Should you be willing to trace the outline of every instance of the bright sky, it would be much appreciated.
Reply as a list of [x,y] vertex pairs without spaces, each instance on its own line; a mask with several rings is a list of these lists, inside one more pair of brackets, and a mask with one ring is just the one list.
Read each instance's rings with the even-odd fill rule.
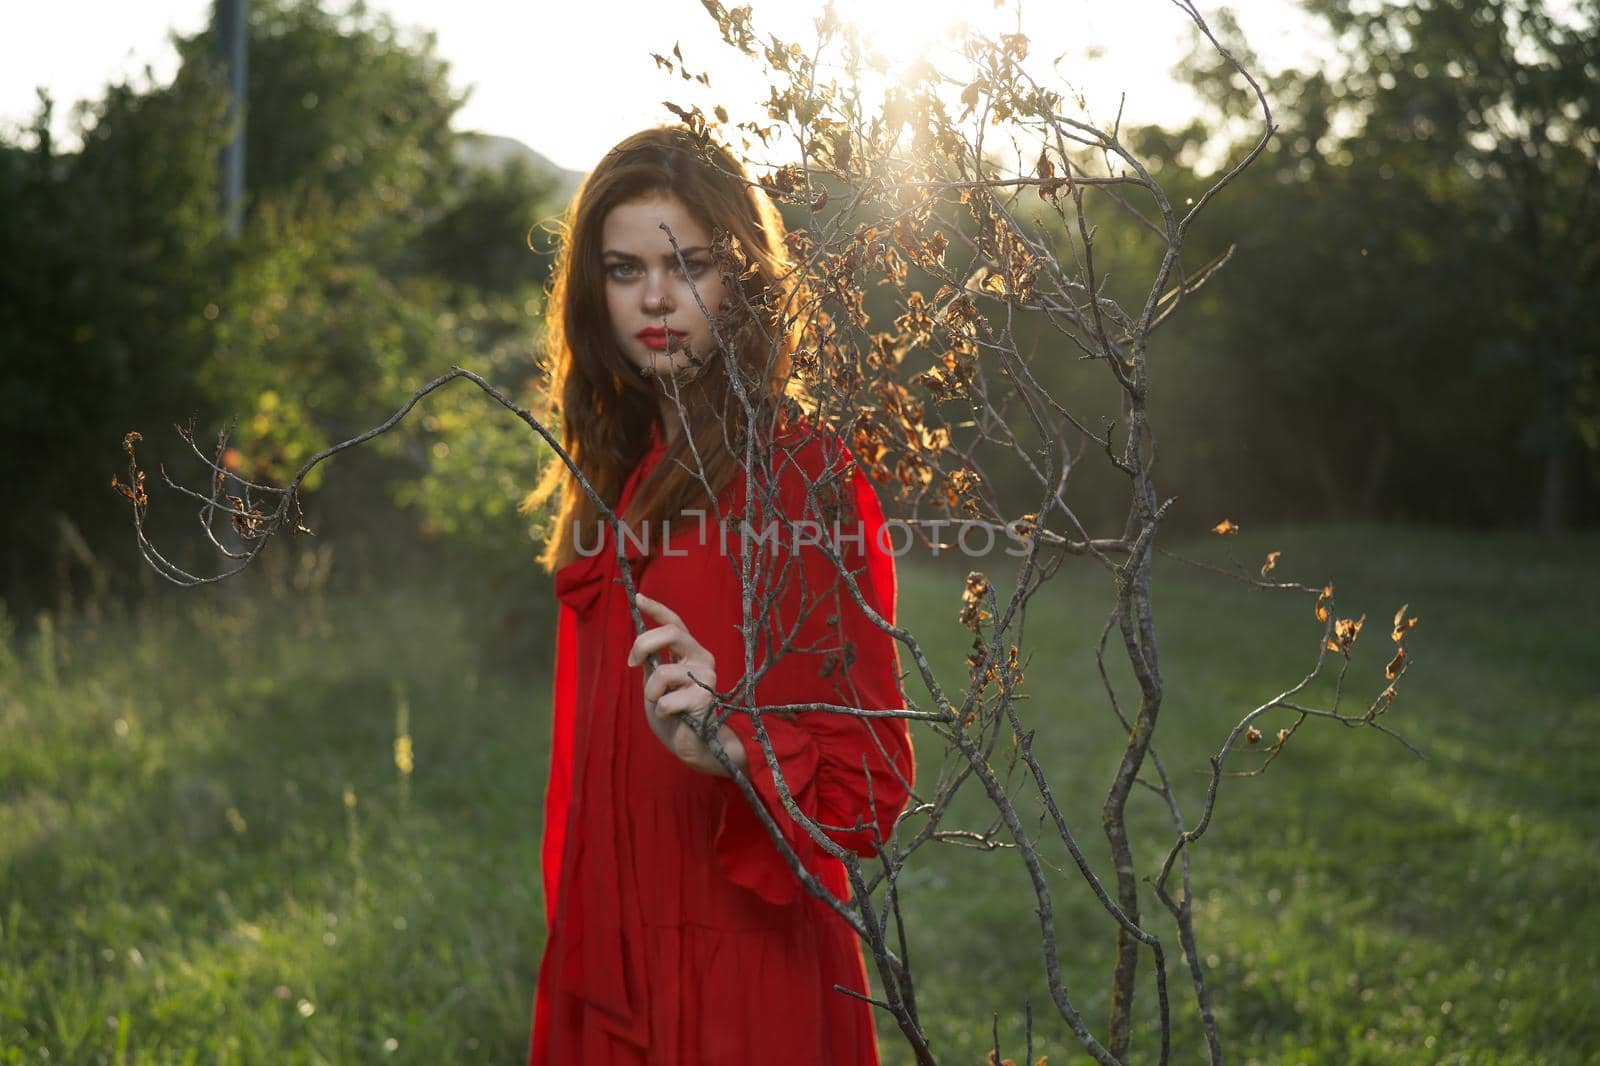
[[[611,144],[641,127],[673,121],[660,102],[726,104],[735,119],[760,117],[755,102],[765,98],[754,63],[723,44],[699,0],[370,0],[368,8],[389,12],[400,25],[433,29],[456,88],[473,87],[458,126],[514,137],[568,169],[585,171]],[[137,76],[147,64],[163,82],[177,67],[168,32],[193,33],[208,21],[212,0],[9,0],[0,42],[0,126],[13,136],[35,113],[35,86],[48,87],[57,102],[55,137],[70,145],[68,114],[75,100],[98,97],[108,81]],[[1186,48],[1189,22],[1170,0],[1025,0],[1023,28],[1044,64],[1064,53],[1058,71],[1087,95],[1091,115],[1105,122],[1115,115],[1120,90],[1128,91],[1124,121],[1182,122],[1193,105],[1167,73]],[[860,21],[878,51],[897,69],[924,54],[938,63],[941,34],[962,17],[1015,29],[1015,0],[997,12],[989,0],[858,0],[838,8]],[[1232,0],[1248,40],[1268,68],[1313,62],[1323,38],[1292,0]],[[755,0],[755,29],[806,43],[822,0]],[[648,53],[668,53],[679,41],[690,71],[711,73],[710,93],[659,70]],[[1219,5],[1201,2],[1202,13]]]

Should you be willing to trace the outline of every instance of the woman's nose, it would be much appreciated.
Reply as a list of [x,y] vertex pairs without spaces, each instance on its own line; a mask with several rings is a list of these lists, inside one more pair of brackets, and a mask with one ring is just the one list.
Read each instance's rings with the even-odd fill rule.
[[666,314],[672,309],[670,297],[668,293],[665,278],[659,275],[654,275],[647,279],[644,291],[645,311],[651,314]]

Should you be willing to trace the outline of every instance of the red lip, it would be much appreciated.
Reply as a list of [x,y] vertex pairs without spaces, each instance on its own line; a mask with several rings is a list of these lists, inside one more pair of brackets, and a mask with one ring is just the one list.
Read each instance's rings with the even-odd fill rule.
[[679,330],[670,330],[654,326],[645,328],[636,333],[636,337],[647,346],[657,350],[666,348],[668,335],[681,339],[686,336],[686,332]]

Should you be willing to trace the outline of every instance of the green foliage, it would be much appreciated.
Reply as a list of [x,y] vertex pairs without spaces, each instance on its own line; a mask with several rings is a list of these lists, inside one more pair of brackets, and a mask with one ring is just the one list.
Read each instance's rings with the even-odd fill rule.
[[443,210],[427,224],[416,240],[417,255],[430,270],[470,290],[493,294],[513,294],[544,283],[553,267],[553,237],[546,229],[560,194],[554,175],[536,173],[524,160],[514,159],[500,168],[482,167],[470,171]]
[[[57,511],[83,532],[92,552],[135,564],[127,515],[108,488],[123,433],[140,430],[147,466],[160,461],[190,487],[204,488],[210,475],[173,436],[169,426],[196,420],[200,446],[237,417],[226,465],[238,475],[284,484],[315,452],[385,421],[418,387],[455,364],[475,369],[526,407],[547,256],[528,250],[528,231],[552,210],[557,181],[520,165],[490,170],[461,164],[451,120],[459,105],[429,36],[406,39],[387,17],[358,6],[336,15],[307,0],[272,0],[250,6],[246,226],[235,242],[222,232],[215,159],[225,134],[223,96],[209,30],[176,42],[183,64],[171,86],[116,86],[82,114],[84,151],[61,156],[49,142],[47,101],[28,149],[0,144],[0,188],[12,209],[1,220],[0,346],[8,370],[0,387],[0,443],[9,454],[42,458],[21,465],[2,529],[14,569],[0,577],[10,595],[40,599],[64,580],[48,561],[60,554]],[[532,549],[510,503],[525,491],[543,453],[530,430],[475,390],[457,386],[378,441],[313,473],[303,496],[315,530],[363,539],[450,536],[462,551],[491,549],[520,560]],[[151,536],[185,562],[194,564],[202,539],[175,496],[152,484]],[[394,522],[397,505],[412,509],[410,522]]]
[[1490,3],[1448,0],[1422,5],[1387,4],[1373,10],[1336,0],[1310,0],[1307,8],[1327,19],[1353,57],[1345,90],[1362,126],[1345,144],[1359,162],[1413,176],[1426,194],[1456,208],[1469,269],[1494,279],[1480,294],[1498,310],[1485,348],[1533,380],[1539,416],[1524,442],[1542,452],[1566,443],[1577,426],[1600,417],[1593,398],[1574,394],[1580,378],[1592,378],[1600,361],[1600,331],[1589,308],[1600,287],[1600,206],[1592,195],[1600,147],[1600,4],[1589,1],[1560,7],[1535,0]]
[[[256,0],[249,5],[246,118],[251,146],[246,153],[246,190],[255,203],[295,201],[306,196],[324,197],[336,210],[365,208],[375,198],[389,214],[419,224],[424,210],[437,205],[457,176],[450,120],[462,102],[448,87],[448,65],[436,56],[434,35],[403,36],[389,16],[359,4],[337,14],[314,0]],[[213,72],[215,36],[209,30],[178,42],[185,67]]]
[[[129,1062],[504,1062],[524,1055],[542,930],[536,845],[547,753],[548,663],[487,670],[483,621],[468,578],[402,584],[386,595],[322,596],[294,589],[279,558],[251,601],[177,592],[95,626],[40,618],[22,643],[0,613],[0,781],[0,1061]],[[1375,598],[1403,584],[1421,621],[1409,642],[1419,663],[1386,719],[1429,753],[1421,764],[1384,736],[1308,723],[1264,776],[1224,781],[1216,822],[1195,850],[1198,935],[1231,1060],[1279,1063],[1586,1063],[1600,1052],[1589,1004],[1599,996],[1591,867],[1599,797],[1583,738],[1599,727],[1583,606],[1600,593],[1595,540],[1355,527],[1286,527],[1182,548],[1219,565],[1282,548],[1281,574],[1313,584],[1337,573],[1341,603],[1382,618],[1397,605]],[[1012,855],[951,847],[924,853],[899,882],[911,932],[937,930],[936,945],[911,952],[919,1002],[943,1062],[984,1062],[997,1010],[1004,1055],[1022,1061],[1021,1003],[1032,997],[1036,1052],[1059,1064],[1082,1060],[1045,998],[1032,897]],[[1231,723],[1285,680],[1274,667],[1313,654],[1320,634],[1308,597],[1272,598],[1166,561],[1163,660],[1172,683],[1160,751],[1189,811],[1197,810],[1207,758]],[[1079,608],[1111,595],[1102,578],[1064,572],[1065,594],[1035,602],[1032,623],[1075,653],[1028,665],[1023,713],[1043,716],[1034,745],[1092,862],[1104,864],[1099,787],[1123,740],[1101,701],[1092,650],[1100,624]],[[1065,980],[1093,1026],[1103,1026],[1111,927],[1059,848],[1046,846]],[[967,566],[905,566],[900,589],[902,617],[955,617]],[[1157,797],[1138,790],[1130,812],[1144,870],[1171,833]],[[1354,649],[1351,698],[1379,684],[1387,639],[1370,625]],[[928,631],[932,667],[943,677],[965,677],[963,630]],[[964,794],[946,827],[986,825],[993,811]],[[394,759],[401,705],[416,764],[403,776]],[[1154,1055],[1153,996],[1145,998],[1135,1052]],[[910,1061],[897,1034],[885,1027],[879,1041],[886,1064]],[[920,762],[938,761],[931,735],[917,731]],[[1179,1040],[1197,1036],[1193,1017],[1178,1017]]]
[[[1543,3],[1352,4],[1341,0],[1309,0],[1337,35],[1340,54],[1332,73],[1285,71],[1264,79],[1280,130],[1261,159],[1216,200],[1186,250],[1186,262],[1199,265],[1237,241],[1236,257],[1190,312],[1175,413],[1191,438],[1210,439],[1204,451],[1177,450],[1178,478],[1210,488],[1202,463],[1249,470],[1227,497],[1258,501],[1261,514],[1396,511],[1433,520],[1566,522],[1593,514],[1582,502],[1600,483],[1596,396],[1600,335],[1589,307],[1600,288],[1600,199],[1592,195],[1600,134],[1596,4],[1571,5],[1560,17]],[[1178,170],[1241,157],[1252,132],[1240,125],[1254,104],[1243,83],[1207,48],[1198,47],[1183,72],[1210,102],[1220,124],[1135,135]],[[1217,27],[1232,42],[1238,26],[1224,16]],[[1205,182],[1191,173],[1181,181],[1194,196]]]
[[[403,45],[389,19],[360,12],[338,19],[307,2],[253,8],[250,117],[253,203],[228,293],[217,308],[219,344],[204,377],[211,397],[242,420],[238,451],[249,472],[283,484],[311,454],[384,422],[419,387],[453,365],[468,366],[516,396],[531,377],[532,327],[540,263],[522,240],[554,187],[524,169],[467,172],[458,165],[449,121],[457,106],[430,37]],[[537,453],[529,430],[468,386],[425,400],[423,410],[363,450],[334,460],[324,487],[320,469],[308,488],[327,488],[334,522],[356,536],[378,534],[392,524],[368,513],[388,500],[417,507],[423,537],[445,531],[481,548],[482,537],[503,551],[517,525],[510,504]],[[193,62],[202,62],[209,46],[203,35],[185,45]],[[454,450],[458,457],[448,473],[471,475],[459,484],[436,466]],[[475,247],[493,251],[476,270],[466,264]]]
[[122,434],[139,425],[156,432],[186,420],[204,405],[196,377],[212,351],[212,331],[201,310],[214,291],[225,256],[214,188],[220,102],[193,79],[182,74],[172,85],[139,91],[122,84],[79,115],[85,147],[74,155],[57,154],[48,133],[52,102],[42,99],[29,149],[0,143],[0,296],[0,448],[8,457],[8,504],[0,518],[0,534],[10,566],[0,579],[12,589],[38,580],[58,541],[58,515],[94,534],[114,509],[109,487]]

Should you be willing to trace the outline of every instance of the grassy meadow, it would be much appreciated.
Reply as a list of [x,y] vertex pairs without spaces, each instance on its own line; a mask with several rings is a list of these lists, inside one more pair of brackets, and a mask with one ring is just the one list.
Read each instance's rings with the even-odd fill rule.
[[[420,578],[385,594],[286,593],[271,583],[160,592],[136,610],[97,619],[0,619],[0,623],[0,1063],[514,1063],[523,1057],[543,924],[537,860],[549,702],[548,662],[491,667],[471,588],[439,588]],[[1230,553],[1253,571],[1268,550],[1283,551],[1276,575],[1310,584],[1335,581],[1339,616],[1368,615],[1346,682],[1349,711],[1381,689],[1390,617],[1403,602],[1420,621],[1407,642],[1414,662],[1385,721],[1427,754],[1423,761],[1378,732],[1310,720],[1265,774],[1224,781],[1214,825],[1194,850],[1197,935],[1231,1062],[1574,1064],[1600,1059],[1600,752],[1599,540],[1362,526],[1304,526],[1176,546],[1177,553],[1225,565]],[[1032,1003],[1032,1053],[1055,1065],[1082,1062],[1044,988],[1033,896],[1014,854],[945,847],[922,852],[902,882],[921,1008],[943,1063],[983,1063],[997,1023],[1003,1057],[1024,1060],[1023,1003]],[[1167,698],[1156,744],[1192,820],[1204,795],[1206,758],[1242,714],[1298,680],[1313,662],[1320,632],[1308,595],[1265,594],[1163,558],[1154,593]],[[1026,715],[1062,806],[1087,853],[1108,873],[1097,813],[1120,747],[1092,656],[1111,593],[1099,572],[1072,561],[1029,612]],[[1046,844],[1065,982],[1094,1029],[1103,1031],[1113,927],[1078,880],[1062,846]],[[901,565],[900,615],[917,621],[944,683],[961,687],[968,636],[955,623],[966,559]],[[1174,1062],[1204,1061],[1175,936],[1146,899],[1148,923],[1166,943],[1176,1002]],[[1131,806],[1140,863],[1150,870],[1172,837],[1155,795],[1137,789]],[[1136,1060],[1155,1062],[1154,985],[1146,953]],[[943,752],[930,733],[917,733],[920,775],[931,783]],[[963,794],[952,827],[984,828],[983,802]],[[885,1063],[909,1063],[897,1032],[881,1027]],[[529,564],[528,596],[545,596],[549,582]],[[1009,779],[1031,814],[1027,779]]]

